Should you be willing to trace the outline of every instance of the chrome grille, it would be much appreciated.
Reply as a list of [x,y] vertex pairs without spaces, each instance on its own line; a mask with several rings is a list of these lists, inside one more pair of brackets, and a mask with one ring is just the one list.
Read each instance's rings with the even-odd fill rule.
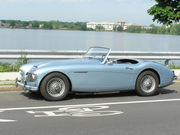
[[27,82],[31,81],[32,77],[31,79],[32,74],[28,72],[27,72],[26,76],[26,80]]

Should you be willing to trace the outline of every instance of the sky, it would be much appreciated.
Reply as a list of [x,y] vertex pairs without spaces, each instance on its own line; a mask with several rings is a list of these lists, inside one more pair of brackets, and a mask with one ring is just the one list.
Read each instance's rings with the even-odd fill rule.
[[45,21],[56,20],[68,22],[116,22],[119,20],[123,20],[129,23],[144,25],[157,24],[152,21],[152,16],[148,15],[147,10],[155,4],[154,0],[0,0],[0,20],[4,19],[19,20],[36,20]]

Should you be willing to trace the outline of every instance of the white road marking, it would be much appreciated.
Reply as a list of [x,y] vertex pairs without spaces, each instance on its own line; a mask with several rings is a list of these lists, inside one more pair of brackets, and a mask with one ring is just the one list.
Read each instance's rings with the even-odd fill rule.
[[0,122],[15,122],[17,120],[12,120],[4,119],[0,119]]
[[120,111],[116,111],[102,110],[105,109],[109,108],[109,106],[90,106],[88,107],[67,107],[59,108],[55,110],[43,111],[26,111],[27,113],[35,115],[33,116],[36,117],[53,117],[62,116],[79,117],[94,117],[105,116],[109,116],[116,115],[124,113]]
[[79,107],[83,106],[83,107],[103,105],[119,105],[134,104],[139,104],[148,103],[152,103],[167,102],[175,102],[180,101],[180,99],[162,99],[160,100],[152,100],[136,101],[121,102],[117,102],[101,103],[86,104],[70,105],[63,105],[49,106],[45,106],[31,107],[27,107],[11,108],[2,108],[1,107],[0,112],[3,111],[11,111],[24,110],[28,110],[43,109],[55,108],[68,107]]

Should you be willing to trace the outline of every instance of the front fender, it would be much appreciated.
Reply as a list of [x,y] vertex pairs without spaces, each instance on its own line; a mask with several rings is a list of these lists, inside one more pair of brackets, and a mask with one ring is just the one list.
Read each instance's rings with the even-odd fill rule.
[[69,71],[68,72],[68,68],[55,68],[51,67],[53,68],[47,67],[49,68],[45,68],[37,69],[35,72],[36,76],[37,74],[36,86],[39,88],[42,81],[47,75],[51,73],[58,72],[63,74],[67,76],[69,80],[69,77],[67,75]]

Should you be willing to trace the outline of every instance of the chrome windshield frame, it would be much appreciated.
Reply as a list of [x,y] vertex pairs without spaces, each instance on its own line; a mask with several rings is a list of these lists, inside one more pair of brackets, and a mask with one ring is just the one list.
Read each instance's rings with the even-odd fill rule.
[[111,50],[110,48],[102,47],[95,46],[91,47],[88,49],[83,57],[85,58],[89,58],[85,56],[89,51],[90,49],[94,48],[98,48],[107,49],[107,53],[103,60],[102,60],[101,64],[105,64],[107,60]]

